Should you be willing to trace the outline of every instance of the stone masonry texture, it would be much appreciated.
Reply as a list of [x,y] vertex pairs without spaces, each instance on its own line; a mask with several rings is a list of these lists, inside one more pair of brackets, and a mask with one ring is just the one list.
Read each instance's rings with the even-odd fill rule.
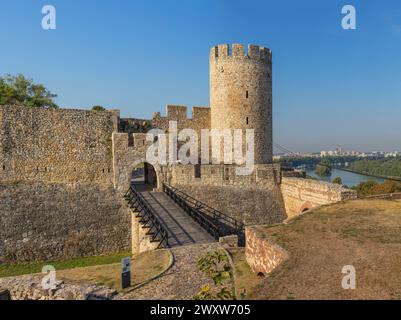
[[68,258],[117,252],[131,249],[131,217],[119,193],[113,188],[112,151],[112,132],[117,130],[117,117],[114,112],[101,112],[63,109],[59,110],[33,109],[22,106],[0,106],[0,262],[22,262]]
[[170,179],[166,179],[168,183],[196,199],[230,216],[247,225],[260,224],[268,224],[279,223],[286,219],[286,215],[284,205],[279,187],[280,179],[280,172],[279,167],[269,164],[264,165],[256,165],[252,174],[244,176],[239,176],[235,174],[236,167],[228,165],[202,165],[200,169],[200,178],[194,178],[194,166],[172,166],[170,173]]
[[37,182],[23,182],[25,183],[5,184],[0,184],[0,220],[1,224],[0,245],[0,263],[42,261],[119,252],[129,250],[131,234],[131,217],[120,196],[112,187],[102,187],[90,184],[77,184],[73,185]]
[[246,246],[245,251],[246,259],[248,263],[252,270],[256,273],[261,273],[265,275],[269,274],[272,271],[285,260],[288,258],[288,253],[282,248],[276,244],[269,238],[267,236],[263,229],[263,226],[252,226],[250,227],[246,227],[245,233],[246,241]]
[[53,289],[43,289],[41,284],[43,275],[27,275],[5,278],[0,278],[0,287],[6,287],[10,293],[11,300],[111,300],[117,297],[119,293],[115,290],[104,286],[98,286],[91,284],[80,284],[70,281],[56,281],[55,288]]
[[339,185],[316,180],[290,177],[283,177],[282,182],[280,187],[286,210],[288,217],[290,218],[299,214],[305,211],[319,206],[357,198],[356,192]]
[[[248,50],[246,54],[242,44],[225,45],[213,47],[210,53],[210,91],[211,129],[254,129],[255,137],[255,163],[264,164],[272,162],[272,52],[266,48],[252,45],[248,45]],[[247,145],[243,143],[243,153]]]
[[40,181],[62,183],[89,182],[104,185],[112,185],[112,151],[111,134],[115,128],[116,117],[110,112],[103,112],[63,109],[58,110],[36,109],[19,106],[0,106],[0,181],[4,182],[25,181]]

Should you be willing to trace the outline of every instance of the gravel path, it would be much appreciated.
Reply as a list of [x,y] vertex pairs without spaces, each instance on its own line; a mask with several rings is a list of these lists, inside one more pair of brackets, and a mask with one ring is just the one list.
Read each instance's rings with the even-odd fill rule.
[[127,294],[118,297],[118,299],[130,300],[134,299],[143,300],[185,300],[192,299],[201,288],[207,284],[212,285],[213,281],[205,274],[198,269],[197,260],[204,254],[210,251],[214,251],[220,248],[219,243],[212,243],[210,244],[202,244],[178,247],[172,249],[175,261],[172,267],[163,275],[159,278],[136,290]]

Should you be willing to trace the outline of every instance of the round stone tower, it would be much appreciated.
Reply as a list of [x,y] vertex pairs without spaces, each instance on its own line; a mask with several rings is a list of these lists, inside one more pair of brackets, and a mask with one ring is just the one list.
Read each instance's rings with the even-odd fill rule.
[[[268,48],[252,45],[248,45],[248,50],[246,54],[242,44],[224,45],[213,46],[210,55],[210,87],[211,129],[218,129],[254,129],[254,157],[255,164],[264,164],[272,162],[272,53]],[[243,143],[246,149],[245,139]]]

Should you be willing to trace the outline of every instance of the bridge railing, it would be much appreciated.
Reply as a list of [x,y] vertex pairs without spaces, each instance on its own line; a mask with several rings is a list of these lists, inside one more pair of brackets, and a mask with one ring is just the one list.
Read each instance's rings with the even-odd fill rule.
[[137,218],[140,218],[139,222],[141,223],[143,227],[149,229],[146,234],[150,236],[152,242],[159,242],[158,248],[165,247],[169,247],[168,240],[168,233],[166,229],[157,216],[152,208],[144,197],[143,197],[132,185],[124,196],[130,207],[135,213]]
[[163,191],[174,201],[195,219],[202,220],[204,225],[210,224],[209,229],[210,228],[212,232],[206,228],[205,229],[217,239],[222,236],[237,234],[241,239],[244,234],[244,224],[229,216],[192,197],[178,189],[164,183],[163,186]]

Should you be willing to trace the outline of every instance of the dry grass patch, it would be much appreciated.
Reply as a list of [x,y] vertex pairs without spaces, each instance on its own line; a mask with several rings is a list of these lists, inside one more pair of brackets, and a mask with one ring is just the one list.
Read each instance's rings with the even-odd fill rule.
[[109,264],[116,263],[120,262],[122,258],[129,256],[132,253],[128,252],[121,252],[115,254],[107,255],[84,257],[74,258],[66,260],[52,261],[47,261],[28,263],[24,263],[10,264],[0,265],[0,278],[5,277],[19,276],[20,275],[41,273],[42,267],[46,265],[50,265],[54,266],[57,271],[76,268],[81,267],[81,268],[85,267],[103,265]]
[[[266,227],[266,231],[275,241],[289,252],[290,258],[270,274],[264,281],[263,288],[254,297],[262,299],[401,299],[401,203],[396,201],[376,200],[357,200],[316,209],[295,219],[288,224]],[[345,265],[353,265],[356,269],[356,290],[344,290],[341,286],[341,281],[344,275],[340,272]]]
[[255,299],[255,295],[260,291],[263,285],[262,279],[255,274],[251,269],[246,260],[245,255],[245,248],[241,247],[236,248],[231,248],[227,249],[233,261],[234,266],[234,270],[236,278],[236,292],[242,297],[238,297],[238,298],[251,300]]
[[[121,264],[119,263],[70,269],[58,271],[56,276],[60,279],[72,281],[72,282],[87,283],[99,285],[104,285],[122,292],[121,283]],[[142,253],[132,259],[131,266],[131,282],[132,286],[137,285],[156,276],[165,270],[169,266],[170,256],[168,250],[157,250],[153,251]]]

